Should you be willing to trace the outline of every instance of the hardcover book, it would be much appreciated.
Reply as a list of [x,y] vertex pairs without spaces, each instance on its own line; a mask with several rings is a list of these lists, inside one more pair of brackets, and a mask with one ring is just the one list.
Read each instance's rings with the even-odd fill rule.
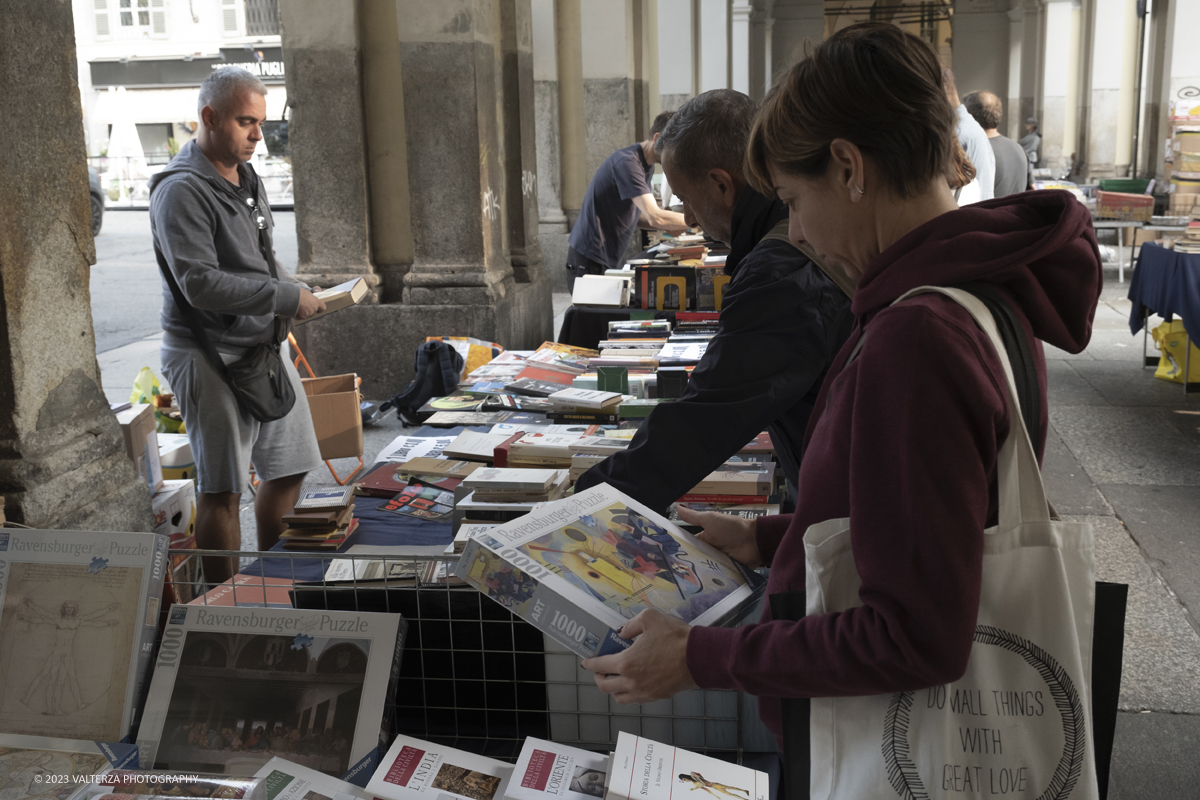
[[138,750],[134,745],[0,733],[0,796],[7,800],[66,800],[84,796],[93,780],[102,780],[115,769],[138,768]]
[[610,758],[605,754],[597,753],[528,736],[525,741],[506,792],[506,800],[549,800],[554,797],[569,800],[588,800],[602,797]]
[[505,386],[506,390],[516,394],[537,397],[548,397],[564,388],[564,384],[530,378],[518,378]]
[[671,800],[678,795],[687,796],[698,790],[721,800],[766,800],[770,797],[768,776],[764,773],[736,764],[661,743],[620,731],[616,750],[612,757],[606,800]]
[[294,507],[296,513],[307,512],[316,512],[339,511],[353,502],[353,487],[343,487],[335,489],[323,489],[304,492]]
[[573,496],[541,505],[523,517],[471,538],[458,565],[458,576],[582,657],[621,651],[632,644],[616,634],[629,619],[649,606],[692,625],[722,625],[738,621],[761,592],[764,582],[760,576],[678,528],[665,518],[606,484]]
[[326,315],[358,303],[370,292],[366,282],[363,278],[356,278],[328,289],[315,293],[315,297],[323,301],[327,309],[301,321],[310,322]]
[[384,800],[503,800],[505,787],[513,771],[512,765],[493,759],[401,735],[396,738],[382,763],[375,771],[367,785],[368,793]]
[[[251,774],[277,755],[324,774],[339,778],[356,771],[373,772],[390,726],[390,699],[394,693],[407,624],[399,614],[187,606],[173,606],[170,610],[137,743],[143,767],[163,770]],[[218,731],[219,741],[210,741],[208,731]]]
[[475,472],[481,465],[477,463],[461,460],[455,460],[421,457],[412,459],[401,464],[398,470],[401,474],[410,476],[423,475],[458,478],[463,479]]
[[616,405],[621,401],[622,397],[621,393],[615,392],[571,388],[561,390],[549,396],[551,400],[557,407],[574,407],[594,409],[599,409]]
[[261,800],[368,800],[369,796],[362,788],[371,773],[367,770],[361,770],[351,778],[340,780],[276,756],[266,763],[255,775],[263,790]]
[[168,536],[149,533],[86,532],[0,529],[0,732],[117,743],[129,734],[138,717],[154,645],[167,562]]

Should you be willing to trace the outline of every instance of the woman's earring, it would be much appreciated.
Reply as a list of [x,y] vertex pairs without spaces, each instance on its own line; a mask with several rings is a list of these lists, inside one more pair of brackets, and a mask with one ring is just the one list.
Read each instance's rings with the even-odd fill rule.
[[853,194],[851,198],[852,202],[856,202],[861,199],[865,191],[859,186],[855,185],[852,189]]

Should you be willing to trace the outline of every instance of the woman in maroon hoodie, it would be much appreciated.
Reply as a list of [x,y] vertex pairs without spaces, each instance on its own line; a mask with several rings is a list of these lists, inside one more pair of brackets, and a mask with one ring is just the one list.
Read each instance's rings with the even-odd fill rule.
[[[965,672],[979,604],[984,527],[997,524],[996,459],[1010,428],[1004,369],[986,336],[962,307],[942,295],[927,294],[890,305],[915,286],[987,282],[1009,298],[1032,346],[1040,384],[1041,421],[1046,419],[1044,341],[1074,354],[1086,347],[1102,281],[1101,263],[1087,209],[1064,191],[1029,192],[958,209],[946,178],[954,173],[955,115],[945,98],[937,56],[922,40],[889,24],[864,23],[837,32],[787,73],[765,100],[756,121],[747,157],[748,174],[758,190],[779,196],[790,208],[790,233],[859,279],[852,303],[856,326],[830,370],[810,421],[795,514],[750,521],[714,514],[680,514],[705,528],[704,538],[750,566],[770,565],[768,595],[805,591],[804,532],[817,522],[848,517],[863,606],[841,613],[773,621],[768,608],[759,623],[739,628],[692,628],[651,610],[630,621],[621,635],[638,640],[623,653],[585,661],[600,688],[624,703],[658,699],[692,687],[738,689],[757,696],[766,726],[780,735],[780,698],[858,696],[916,690],[952,682]],[[1030,431],[1040,456],[1047,432]],[[868,332],[858,356],[846,363],[858,340]]]

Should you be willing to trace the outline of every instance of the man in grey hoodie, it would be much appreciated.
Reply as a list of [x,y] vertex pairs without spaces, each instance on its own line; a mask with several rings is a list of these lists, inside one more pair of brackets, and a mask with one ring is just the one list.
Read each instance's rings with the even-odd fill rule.
[[[150,216],[156,256],[161,270],[168,271],[226,365],[241,358],[253,346],[273,340],[276,316],[303,320],[324,309],[324,304],[301,282],[281,269],[274,278],[266,256],[270,249],[273,224],[266,194],[248,162],[262,137],[266,89],[260,79],[237,67],[214,71],[201,85],[199,134],[151,182]],[[164,331],[161,353],[163,370],[180,405],[194,457],[199,488],[195,537],[200,548],[240,550],[239,500],[247,488],[250,462],[261,482],[254,500],[259,548],[270,549],[284,529],[280,518],[294,507],[306,473],[322,463],[307,402],[296,368],[285,358],[285,367],[298,398],[290,413],[280,420],[262,424],[240,408],[227,384],[204,354],[164,275],[161,321]],[[204,565],[206,580],[216,583],[229,579],[232,569],[225,559],[208,558]]]

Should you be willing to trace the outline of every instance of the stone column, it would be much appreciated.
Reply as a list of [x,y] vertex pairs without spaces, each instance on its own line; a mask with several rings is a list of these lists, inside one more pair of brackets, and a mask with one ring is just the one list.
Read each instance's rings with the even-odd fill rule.
[[1049,0],[1045,8],[1046,42],[1043,57],[1042,114],[1039,121],[1042,138],[1042,159],[1039,166],[1057,171],[1067,163],[1074,150],[1074,103],[1077,93],[1071,85],[1073,79],[1077,80],[1078,70],[1073,66],[1078,60],[1078,25],[1072,25],[1072,0]]
[[558,85],[559,141],[561,157],[562,182],[561,189],[562,205],[570,226],[574,224],[582,205],[590,173],[587,168],[587,151],[582,48],[582,29],[580,0],[554,0],[556,62]]
[[[552,336],[549,286],[545,281],[517,282],[505,248],[506,150],[496,96],[502,92],[501,60],[503,19],[500,9],[488,0],[444,0],[436,4],[413,0],[397,0],[405,109],[414,250],[414,262],[404,281],[405,319],[400,337],[416,344],[426,335],[467,335],[494,340],[509,348],[531,348]],[[518,102],[511,107],[520,136],[532,135],[533,102]],[[522,221],[527,256],[536,235]],[[521,213],[533,216],[537,204],[533,195],[531,204],[520,203]],[[521,147],[519,156],[532,166],[534,157]],[[399,349],[406,359],[412,348]]]
[[731,80],[730,87],[749,96],[751,87],[751,17],[753,9],[749,0],[733,0],[730,9],[730,31],[731,49],[730,53],[731,69]]
[[628,146],[637,141],[637,99],[635,91],[634,55],[633,0],[589,0],[581,4],[581,28],[587,32],[582,41],[582,57],[586,136],[586,172],[588,181],[601,164],[617,149]]
[[0,117],[0,301],[0,492],[6,500],[5,517],[35,528],[131,531],[152,531],[149,490],[126,455],[122,434],[101,388],[90,307],[89,267],[95,260],[71,4],[0,0],[0,19],[4,20],[4,42],[0,52],[0,97],[4,97],[4,112]]
[[1183,101],[1191,105],[1200,104],[1200,61],[1195,56],[1195,31],[1200,29],[1200,4],[1172,0],[1168,2],[1152,4],[1150,21],[1150,56],[1148,60],[1146,97],[1146,123],[1143,150],[1148,160],[1146,173],[1163,177],[1165,142],[1172,129],[1169,123],[1171,102]]
[[514,277],[518,282],[529,283],[541,277],[542,255],[538,235],[539,220],[533,60],[532,8],[529,0],[501,0],[501,44],[503,56],[502,105],[509,250]]
[[1085,134],[1086,138],[1086,175],[1096,178],[1118,177],[1128,173],[1132,140],[1132,119],[1134,62],[1136,58],[1136,39],[1130,40],[1130,26],[1136,31],[1136,19],[1133,0],[1095,0],[1090,36],[1091,51],[1089,96],[1085,100],[1087,110]]
[[374,287],[380,282],[371,264],[371,214],[367,164],[359,1],[330,3],[319,0],[279,0],[279,13],[290,111],[289,138],[292,159],[299,266],[296,274],[308,283],[327,287],[362,275]]
[[660,95],[660,105],[663,110],[676,110],[693,96],[692,0],[658,0],[657,6],[659,15],[658,36]]
[[770,59],[769,47],[768,14],[761,0],[752,7],[749,22],[749,88],[748,95],[757,102],[761,100],[769,86]]
[[1041,110],[1043,36],[1043,22],[1041,5],[1038,0],[1018,0],[1021,4],[1022,16],[1021,21],[1022,29],[1021,38],[1022,44],[1020,78],[1019,111],[1018,118],[1020,122],[1016,139],[1024,134],[1024,120],[1031,117],[1037,117]]
[[772,34],[773,74],[783,72],[804,55],[804,44],[806,40],[816,44],[825,37],[824,0],[776,0],[772,8],[772,15],[775,21]]
[[[1009,39],[1007,3],[999,3],[994,0],[955,0],[952,22],[953,50],[952,67],[960,94],[978,90],[988,90],[1006,101],[1009,97]],[[1007,130],[1005,123],[1008,116],[1008,102],[1005,106],[1006,117],[1001,120],[1000,131]]]
[[1010,139],[1019,140],[1024,133],[1024,118],[1021,112],[1021,95],[1024,42],[1024,10],[1018,5],[1007,12],[1008,24],[1008,75],[1004,122],[1001,129]]
[[721,88],[729,88],[730,70],[729,26],[730,22],[730,0],[700,0],[700,92]]
[[360,0],[362,51],[363,94],[370,209],[370,239],[372,256],[381,279],[381,301],[396,302],[401,298],[403,277],[413,259],[407,155],[405,137],[396,133],[406,129],[397,18],[394,0]]
[[568,231],[562,196],[562,165],[561,161],[554,0],[531,0],[533,46],[532,50],[538,214],[538,237],[547,274],[557,291],[566,291],[565,272],[561,267],[566,263]]

